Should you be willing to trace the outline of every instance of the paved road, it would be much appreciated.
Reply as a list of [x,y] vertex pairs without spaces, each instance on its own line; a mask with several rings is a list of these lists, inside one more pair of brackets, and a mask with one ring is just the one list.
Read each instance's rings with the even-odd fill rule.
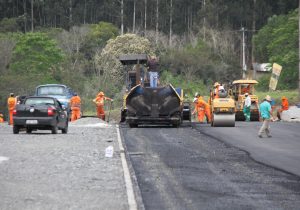
[[257,134],[261,124],[260,122],[237,122],[235,128],[229,128],[223,127],[213,128],[206,124],[194,124],[194,127],[202,133],[225,142],[249,152],[254,159],[261,162],[300,176],[300,123],[275,122],[271,123],[271,130],[272,138],[258,138]]
[[[62,134],[52,135],[50,131],[33,132],[33,134],[20,133],[19,135],[12,134],[12,127],[5,124],[0,124],[0,209],[31,209],[29,210],[41,209],[128,209],[128,205],[122,167],[117,139],[117,134],[115,126],[108,126],[97,119],[91,119],[85,118],[70,125],[68,134]],[[105,158],[105,148],[110,145],[114,147],[114,158]]]
[[[128,152],[132,165],[136,175],[144,204],[146,209],[231,209],[299,209],[300,203],[300,177],[266,166],[255,161],[244,151],[224,143],[201,132],[202,128],[200,130],[189,127],[173,128],[129,128],[125,126],[121,130]],[[202,130],[210,130],[210,128],[204,126]]]

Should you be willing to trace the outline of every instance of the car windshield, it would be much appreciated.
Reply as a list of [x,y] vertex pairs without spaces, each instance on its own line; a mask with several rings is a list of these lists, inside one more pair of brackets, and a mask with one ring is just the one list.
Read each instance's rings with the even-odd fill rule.
[[25,105],[39,105],[43,104],[54,105],[54,100],[50,98],[28,98],[27,100],[26,98]]
[[37,91],[37,95],[65,95],[65,87],[61,86],[42,86],[44,87],[39,87]]

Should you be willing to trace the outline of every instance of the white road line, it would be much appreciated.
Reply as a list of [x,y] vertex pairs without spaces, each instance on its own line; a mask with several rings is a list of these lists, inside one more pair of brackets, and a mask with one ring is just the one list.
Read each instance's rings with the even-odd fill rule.
[[8,157],[0,156],[0,163],[2,163],[4,161],[8,161],[10,159]]
[[124,174],[124,178],[126,187],[128,202],[129,206],[129,210],[137,210],[137,205],[134,193],[133,188],[132,182],[128,166],[125,155],[124,150],[124,148],[122,144],[121,139],[119,128],[118,124],[116,128],[117,129],[117,133],[118,141],[120,152],[122,164]]

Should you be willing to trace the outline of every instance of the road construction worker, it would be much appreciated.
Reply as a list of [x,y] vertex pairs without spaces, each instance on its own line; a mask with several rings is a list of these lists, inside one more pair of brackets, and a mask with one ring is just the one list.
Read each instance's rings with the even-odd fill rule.
[[78,93],[74,93],[74,95],[70,100],[70,105],[72,113],[71,117],[71,121],[74,121],[80,118],[81,116],[81,98],[76,94]]
[[277,116],[280,121],[281,119],[281,114],[284,110],[285,111],[289,109],[289,104],[288,100],[284,95],[282,98],[281,107],[277,112]]
[[250,121],[250,117],[251,111],[250,112],[251,104],[251,98],[248,93],[245,93],[245,99],[244,104],[243,111],[245,118],[245,119],[248,123]]
[[220,88],[219,90],[220,84],[217,82],[215,82],[214,85],[214,98],[219,98],[219,92]]
[[198,99],[200,95],[197,91],[194,96],[193,103],[197,104],[198,100]]
[[248,93],[249,95],[250,91],[250,84],[248,84],[248,85],[241,88],[241,94],[243,94]]
[[197,104],[196,102],[195,108],[192,114],[194,115],[197,111],[198,117],[198,121],[200,122],[204,122],[204,118],[206,115],[207,121],[208,122],[212,121],[211,120],[210,113],[210,107],[204,100],[202,96],[199,96],[198,99]]
[[11,125],[13,124],[13,110],[15,109],[16,103],[16,98],[14,97],[14,93],[10,93],[10,96],[7,101],[9,115],[9,119],[8,124]]
[[4,121],[4,117],[2,113],[0,113],[0,123],[3,123]]
[[102,91],[98,93],[95,99],[93,99],[93,101],[96,105],[97,115],[97,117],[103,120],[105,120],[104,102],[106,100],[108,100],[112,101],[114,100],[110,98],[105,96],[103,92]]
[[149,75],[150,81],[150,87],[157,87],[157,85],[159,82],[159,67],[158,60],[155,55],[154,57],[152,54],[152,57],[151,55],[149,59],[148,57],[148,61],[147,63]]
[[261,139],[263,136],[261,135],[265,132],[268,138],[269,137],[273,137],[270,134],[270,122],[272,119],[272,117],[271,104],[270,104],[272,99],[271,98],[268,94],[260,105],[259,108],[260,112],[260,116],[263,122],[263,123],[258,133],[258,135]]

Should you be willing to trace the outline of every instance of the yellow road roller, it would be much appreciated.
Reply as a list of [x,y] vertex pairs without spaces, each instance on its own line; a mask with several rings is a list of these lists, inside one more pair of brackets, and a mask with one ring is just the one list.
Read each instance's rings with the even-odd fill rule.
[[223,88],[222,90],[219,90],[218,97],[216,97],[213,91],[211,91],[210,98],[209,102],[211,107],[211,118],[212,116],[211,125],[213,127],[235,127],[235,100],[230,97],[228,97],[227,90],[226,92]]

